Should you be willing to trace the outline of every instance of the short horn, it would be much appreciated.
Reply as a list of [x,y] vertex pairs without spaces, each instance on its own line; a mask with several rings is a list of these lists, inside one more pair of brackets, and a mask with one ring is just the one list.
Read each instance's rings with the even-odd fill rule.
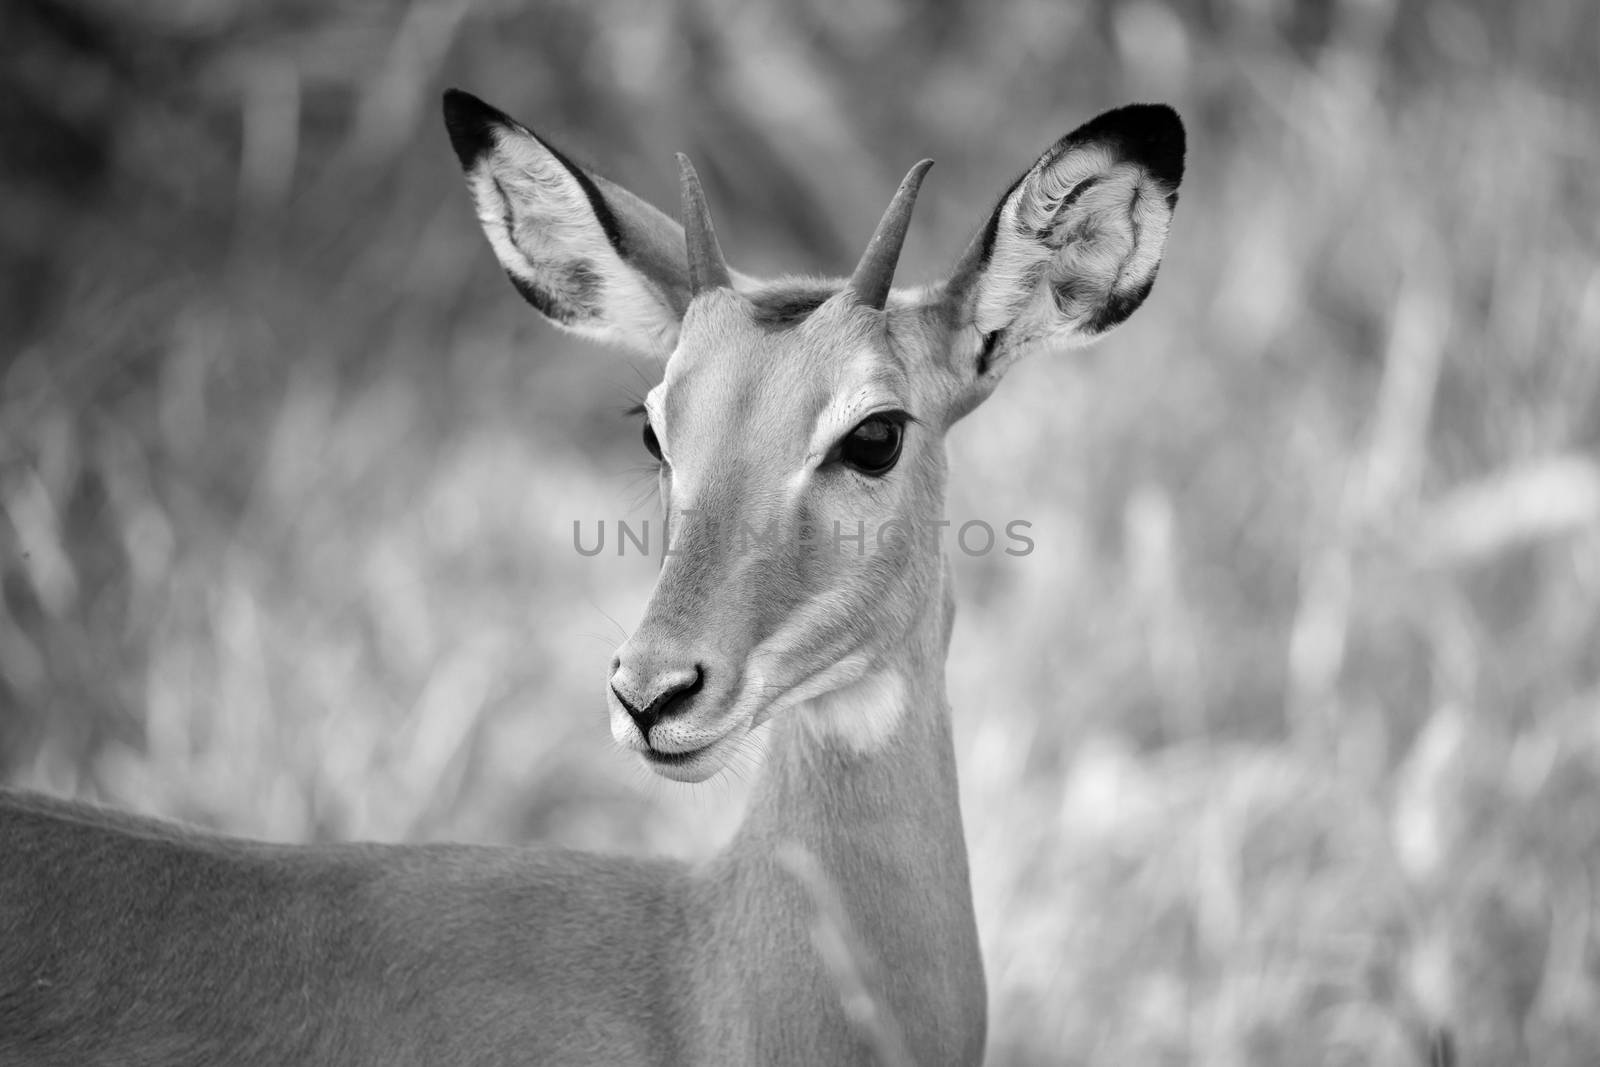
[[704,192],[692,163],[684,153],[676,155],[680,168],[682,195],[682,216],[692,296],[713,288],[732,288],[731,278],[713,227]]
[[880,311],[885,306],[921,182],[934,161],[925,159],[913,166],[901,183],[894,197],[882,218],[849,282],[857,303]]

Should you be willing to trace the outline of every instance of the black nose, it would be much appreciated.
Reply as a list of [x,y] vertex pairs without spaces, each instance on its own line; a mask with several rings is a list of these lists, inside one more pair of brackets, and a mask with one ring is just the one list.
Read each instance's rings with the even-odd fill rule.
[[641,709],[634,706],[612,685],[612,691],[639,729],[647,738],[651,728],[662,719],[678,712],[703,687],[705,674],[703,666],[696,664],[692,680],[673,684],[653,698],[647,706]]

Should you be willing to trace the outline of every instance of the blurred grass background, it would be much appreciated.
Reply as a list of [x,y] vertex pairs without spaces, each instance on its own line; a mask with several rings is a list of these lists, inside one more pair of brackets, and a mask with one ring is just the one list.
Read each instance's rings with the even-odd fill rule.
[[901,276],[928,279],[952,261],[1010,179],[1056,136],[1109,105],[1170,100],[1190,125],[1190,171],[1159,286],[1141,314],[1095,351],[1035,357],[952,437],[951,518],[1032,522],[1032,556],[955,557],[961,604],[949,672],[990,997],[994,1064],[1418,1064],[1447,1028],[1464,1064],[1596,1065],[1600,1048],[1600,9],[1584,0],[1127,2],[602,0],[587,3],[7,0],[0,26],[0,777],[274,839],[451,838],[706,854],[732,827],[742,782],[670,790],[610,750],[600,689],[610,650],[643,609],[653,563],[573,552],[571,522],[640,517],[637,429],[621,412],[659,369],[556,335],[505,284],[476,225],[437,115],[438,90],[454,83],[482,95],[656,203],[674,205],[673,149],[700,163],[731,259],[749,271],[847,271],[905,165],[926,153],[941,160],[924,194]]

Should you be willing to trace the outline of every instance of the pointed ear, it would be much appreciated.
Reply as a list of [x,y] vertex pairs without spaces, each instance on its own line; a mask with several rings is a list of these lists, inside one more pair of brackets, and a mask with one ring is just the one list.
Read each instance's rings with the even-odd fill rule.
[[690,292],[682,229],[677,223],[626,190],[579,167],[531,131],[470,94],[449,89],[443,99],[444,120],[488,239],[512,283],[525,299],[558,326],[591,338],[662,356],[672,351]]
[[1056,142],[1007,192],[953,274],[946,291],[955,303],[956,321],[975,339],[976,351],[964,342],[956,346],[956,358],[972,357],[970,365],[956,369],[985,393],[1016,358],[1039,344],[1082,344],[1102,335],[1126,319],[1150,293],[1162,255],[1183,172],[1185,133],[1177,113],[1163,105],[1130,105],[1103,114]]

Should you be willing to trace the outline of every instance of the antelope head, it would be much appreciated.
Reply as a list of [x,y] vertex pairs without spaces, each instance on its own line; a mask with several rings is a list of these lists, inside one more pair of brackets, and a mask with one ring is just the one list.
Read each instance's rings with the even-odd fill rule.
[[1055,142],[1005,193],[943,281],[909,290],[891,286],[927,160],[907,173],[849,279],[756,281],[727,266],[694,167],[681,155],[681,226],[624,189],[577,165],[532,131],[471,96],[454,90],[445,96],[446,123],[490,244],[518,292],[559,327],[663,358],[665,375],[644,403],[643,446],[659,465],[660,492],[670,544],[642,622],[613,658],[606,691],[614,739],[665,777],[698,782],[717,772],[741,737],[774,715],[798,715],[851,750],[872,750],[891,737],[904,710],[926,695],[905,651],[934,619],[938,657],[948,630],[940,537],[945,476],[944,435],[951,425],[988,396],[1014,360],[1033,349],[1086,343],[1123,322],[1151,292],[1183,174],[1184,132],[1176,113],[1162,105],[1135,105],[1108,112]]

